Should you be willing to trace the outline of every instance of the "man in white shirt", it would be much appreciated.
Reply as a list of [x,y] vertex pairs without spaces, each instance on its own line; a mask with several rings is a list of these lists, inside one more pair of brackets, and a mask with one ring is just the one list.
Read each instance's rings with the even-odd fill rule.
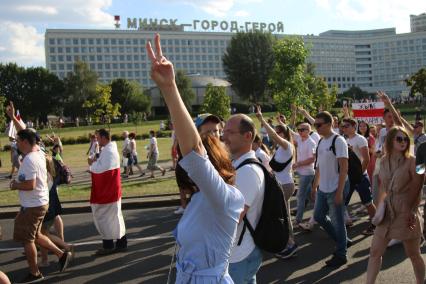
[[15,241],[23,243],[26,258],[29,266],[30,272],[21,282],[14,283],[30,283],[42,281],[44,278],[37,266],[37,255],[36,244],[52,252],[58,257],[60,270],[61,272],[65,270],[71,257],[70,252],[64,252],[57,247],[48,237],[42,234],[40,230],[43,219],[48,209],[49,197],[49,191],[47,183],[47,173],[45,155],[36,143],[36,135],[35,131],[28,129],[23,129],[18,132],[17,137],[17,145],[24,157],[20,168],[18,172],[17,180],[12,180],[10,184],[10,190],[19,190],[19,196],[21,208],[15,220],[13,237]]
[[[255,244],[249,230],[243,231],[244,223],[242,219],[245,215],[254,229],[256,227],[261,215],[265,186],[265,180],[263,171],[258,165],[252,164],[247,164],[237,170],[236,179],[236,186],[242,193],[245,199],[245,204],[240,223],[237,230],[236,240],[232,249],[230,258],[229,273],[235,283],[256,283],[256,274],[262,263],[262,254],[259,248]],[[238,114],[231,117],[225,125],[223,138],[224,142],[232,156],[233,161],[233,165],[236,169],[245,159],[256,158],[254,151],[250,149],[255,136],[255,127],[253,121],[247,116],[242,114]],[[241,244],[237,244],[242,237]],[[243,236],[240,235],[244,232]]]
[[[324,229],[336,243],[336,250],[330,260],[326,261],[326,265],[330,267],[338,267],[347,263],[347,246],[348,242],[344,220],[344,199],[348,168],[348,148],[345,140],[342,136],[335,137],[337,134],[332,131],[332,117],[330,113],[326,112],[319,112],[316,117],[314,125],[319,133],[323,138],[318,142],[317,153],[316,169],[311,196],[316,198],[314,213],[314,218]],[[332,144],[334,138],[335,140],[335,155],[332,149]]]
[[131,152],[130,145],[129,132],[127,131],[123,131],[122,136],[124,138],[122,148],[122,156],[123,172],[126,173],[127,171],[127,167],[131,167],[129,169],[129,174],[132,175],[133,175],[132,165],[129,166],[127,161],[130,156]]
[[[372,219],[376,213],[376,209],[373,201],[371,189],[371,184],[367,172],[367,168],[370,161],[370,157],[369,153],[368,142],[366,138],[356,132],[357,127],[357,123],[354,119],[348,118],[343,120],[343,131],[346,137],[346,141],[348,145],[354,152],[358,158],[361,162],[363,175],[359,184],[350,184],[350,190],[347,197],[345,203],[347,207],[350,202],[351,196],[356,189],[360,197],[361,201],[366,208],[368,212],[370,219]],[[363,231],[363,234],[368,235],[373,235],[375,226],[371,224],[367,229]]]
[[303,219],[303,215],[305,208],[305,202],[309,195],[311,191],[313,178],[315,173],[314,169],[315,153],[316,145],[317,145],[310,135],[311,131],[311,126],[307,123],[300,123],[297,127],[298,135],[294,135],[295,141],[297,148],[297,162],[293,164],[293,168],[299,175],[299,188],[297,194],[297,206],[296,223],[301,224]]

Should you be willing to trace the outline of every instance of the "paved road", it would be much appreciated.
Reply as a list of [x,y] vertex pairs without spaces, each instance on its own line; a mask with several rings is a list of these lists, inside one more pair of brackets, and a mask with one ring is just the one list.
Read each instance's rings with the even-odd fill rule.
[[[128,210],[124,212],[129,238],[129,248],[127,252],[104,257],[97,257],[93,256],[94,251],[100,246],[99,239],[90,214],[67,215],[63,217],[66,225],[65,234],[68,241],[77,243],[76,251],[77,255],[70,267],[65,273],[57,273],[56,259],[51,255],[51,265],[47,268],[42,268],[42,272],[47,276],[47,283],[166,283],[167,276],[174,244],[170,234],[179,219],[173,213],[174,208],[168,208]],[[296,238],[301,248],[296,257],[286,261],[279,260],[269,255],[265,255],[262,267],[258,274],[258,283],[364,283],[371,237],[365,237],[359,234],[367,226],[365,215],[359,213],[362,209],[358,202],[350,206],[360,218],[350,230],[349,235],[356,243],[349,251],[350,260],[347,265],[337,270],[331,270],[323,267],[324,261],[333,250],[333,244],[322,230],[318,228],[312,233],[296,232]],[[0,220],[4,233],[4,240],[0,242],[0,269],[6,272],[12,280],[20,279],[27,272],[25,259],[21,250],[13,250],[20,246],[10,240],[13,227],[13,220]],[[410,262],[406,259],[401,245],[388,250],[384,258],[382,273],[378,279],[378,283],[413,283],[414,279]],[[426,252],[426,248],[422,248],[423,256]]]

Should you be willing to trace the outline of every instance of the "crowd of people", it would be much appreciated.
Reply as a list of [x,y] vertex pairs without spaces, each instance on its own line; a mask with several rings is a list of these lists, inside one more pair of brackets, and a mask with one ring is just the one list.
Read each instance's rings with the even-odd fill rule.
[[[385,93],[378,91],[377,96],[385,105],[382,124],[374,125],[352,118],[348,108],[344,107],[341,115],[332,115],[326,110],[313,115],[301,107],[293,105],[290,120],[279,113],[276,118],[265,118],[259,106],[252,107],[261,126],[258,132],[253,120],[245,114],[234,114],[226,121],[213,114],[202,114],[193,120],[184,105],[175,82],[175,75],[172,63],[163,56],[159,38],[156,34],[154,50],[148,41],[146,49],[152,63],[151,76],[159,88],[170,113],[173,130],[171,152],[176,179],[180,191],[181,207],[174,213],[183,214],[173,234],[176,240],[176,283],[256,283],[256,275],[262,264],[263,252],[256,230],[264,212],[271,176],[277,181],[285,203],[283,207],[289,233],[280,251],[274,251],[275,257],[282,259],[296,257],[299,246],[295,230],[313,231],[317,223],[337,245],[324,265],[331,268],[340,267],[348,262],[348,250],[353,244],[347,233],[353,223],[349,206],[353,192],[357,192],[369,218],[363,234],[372,238],[366,278],[366,283],[374,283],[381,268],[382,258],[389,244],[402,243],[406,254],[412,264],[417,283],[424,283],[425,265],[420,250],[422,244],[424,223],[419,210],[425,178],[424,167],[426,160],[426,137],[421,119],[411,124],[403,118]],[[47,265],[47,250],[58,256],[60,271],[64,271],[74,255],[74,246],[65,242],[60,217],[60,203],[55,190],[59,183],[53,162],[63,156],[60,140],[51,137],[54,144],[52,154],[47,156],[37,133],[29,128],[24,129],[16,123],[18,129],[16,146],[21,156],[17,180],[11,180],[10,189],[19,191],[21,209],[15,221],[14,239],[23,244],[30,272],[24,280],[16,283],[31,283],[44,279],[37,265],[36,243],[42,250],[42,265]],[[95,225],[102,239],[102,247],[95,253],[99,256],[127,250],[126,226],[121,210],[121,179],[133,174],[133,167],[137,167],[140,176],[160,170],[163,176],[166,170],[158,165],[158,146],[154,131],[150,131],[150,142],[147,155],[148,165],[145,171],[139,165],[135,133],[124,132],[121,154],[107,129],[99,129],[91,137],[91,143],[87,152],[92,184],[90,202]],[[7,111],[10,118],[16,122],[12,103]],[[313,216],[306,216],[305,212],[309,204],[313,205]],[[291,210],[290,199],[296,195],[297,208]],[[58,227],[56,236],[49,233],[52,226]],[[411,137],[414,142],[414,153],[411,149]],[[247,163],[254,160],[259,163]]]

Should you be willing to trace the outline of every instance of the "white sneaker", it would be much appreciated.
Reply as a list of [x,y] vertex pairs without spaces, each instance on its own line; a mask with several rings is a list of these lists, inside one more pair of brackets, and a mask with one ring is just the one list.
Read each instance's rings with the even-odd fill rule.
[[403,243],[402,242],[402,241],[394,239],[393,239],[388,243],[387,247],[391,247],[395,245]]
[[174,211],[174,214],[179,215],[183,214],[185,210],[183,207],[179,207],[178,209]]

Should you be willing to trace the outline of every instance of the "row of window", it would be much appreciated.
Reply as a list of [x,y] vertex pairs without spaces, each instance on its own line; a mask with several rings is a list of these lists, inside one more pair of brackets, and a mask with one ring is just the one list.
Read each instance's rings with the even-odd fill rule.
[[[124,45],[128,46],[133,44],[134,45],[146,45],[146,39],[142,39],[134,38],[133,39],[127,38],[128,39],[120,38],[62,38],[49,38],[49,45],[86,45],[86,44],[91,45]],[[200,46],[198,45],[207,46],[225,46],[228,41],[222,40],[185,39],[162,39],[161,42],[162,46],[167,44],[177,46],[177,45],[186,46]]]
[[[83,46],[81,47],[49,47],[49,53],[52,54],[59,53],[57,54],[68,53],[104,53],[140,53],[145,54],[146,52],[145,47],[95,47]],[[210,53],[223,54],[225,50],[224,48],[212,47],[168,47],[163,47],[163,52],[168,53]]]
[[[130,70],[132,69],[137,70],[141,69],[146,70],[148,65],[144,63],[141,64],[137,63],[119,63],[121,64],[115,63],[89,63],[90,69],[99,71],[102,70]],[[220,63],[215,63],[211,62],[207,63],[206,62],[200,63],[201,62],[193,63],[188,63],[184,62],[184,63],[179,62],[174,65],[178,69],[185,69],[189,68],[191,69],[195,68],[200,69],[202,68],[207,69],[217,69],[216,71],[222,72],[222,67]],[[74,69],[74,65],[70,63],[66,64],[50,64],[50,71],[64,70],[73,71]],[[147,76],[147,71],[140,71],[143,72],[143,76]],[[138,70],[133,72],[139,72]]]
[[[50,62],[72,62],[80,60],[94,62],[94,61],[101,62],[99,61],[114,62],[121,62],[125,61],[130,62],[139,61],[143,61],[147,62],[148,60],[145,55],[95,55],[84,55],[80,56],[76,55],[72,56],[73,55],[65,55],[67,56],[61,55],[56,56],[51,54],[49,57]],[[167,57],[173,61],[210,61],[221,62],[221,57],[218,55],[176,55],[171,55]]]

